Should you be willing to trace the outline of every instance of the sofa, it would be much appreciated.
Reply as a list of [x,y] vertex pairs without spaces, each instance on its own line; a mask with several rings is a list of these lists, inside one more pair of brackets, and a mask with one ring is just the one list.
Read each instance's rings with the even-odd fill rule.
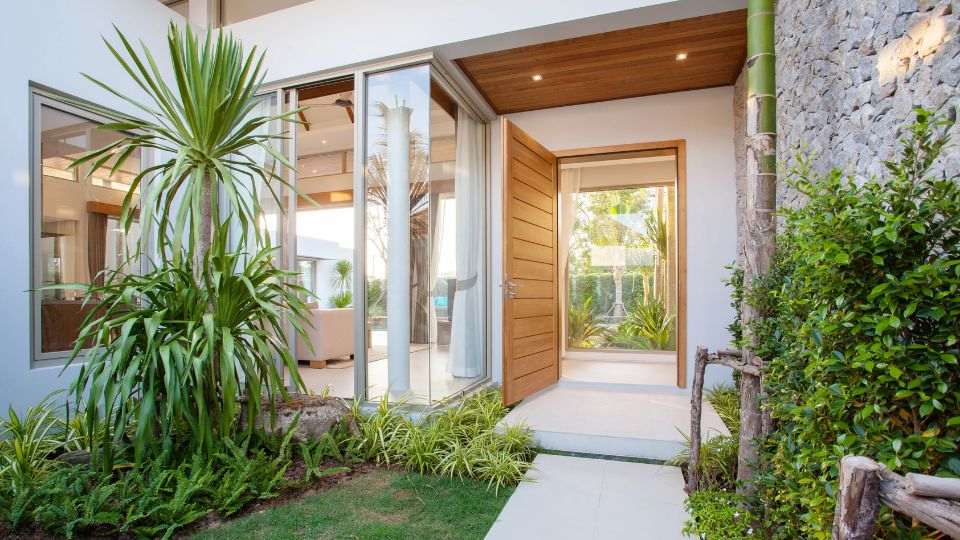
[[[328,360],[354,355],[353,328],[354,308],[309,308],[311,327],[304,328],[309,341],[305,341],[302,336],[297,335],[296,356],[298,361],[309,362],[311,368],[324,368]],[[310,346],[312,342],[312,351]]]

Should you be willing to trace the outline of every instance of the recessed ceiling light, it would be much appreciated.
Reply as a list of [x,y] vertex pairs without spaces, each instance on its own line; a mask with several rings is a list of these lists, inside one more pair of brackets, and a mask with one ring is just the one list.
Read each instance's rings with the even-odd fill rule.
[[313,174],[315,174],[318,172],[316,171],[318,170],[315,169],[311,170],[312,175]]
[[327,142],[326,138],[325,140],[324,138],[322,141],[321,139],[321,144],[326,144]]
[[689,55],[685,52],[681,52],[676,55],[676,60],[679,61],[683,61],[687,59]]
[[540,74],[533,74],[531,78],[533,81],[538,82],[542,80],[543,78],[544,77]]

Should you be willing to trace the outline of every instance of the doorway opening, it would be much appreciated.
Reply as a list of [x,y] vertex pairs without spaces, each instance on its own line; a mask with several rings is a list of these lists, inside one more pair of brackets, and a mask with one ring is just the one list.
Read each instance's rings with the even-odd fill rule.
[[559,208],[558,255],[560,271],[561,349],[560,376],[569,381],[651,386],[684,386],[682,272],[684,265],[681,240],[682,179],[678,147],[650,148],[646,145],[633,148],[621,147],[612,152],[595,149],[568,153],[559,159]]

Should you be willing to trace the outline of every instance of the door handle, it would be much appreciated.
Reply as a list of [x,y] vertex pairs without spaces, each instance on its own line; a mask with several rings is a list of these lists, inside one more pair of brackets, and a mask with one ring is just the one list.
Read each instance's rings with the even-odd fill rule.
[[509,279],[506,279],[503,284],[504,296],[508,298],[513,298],[517,296],[519,285]]

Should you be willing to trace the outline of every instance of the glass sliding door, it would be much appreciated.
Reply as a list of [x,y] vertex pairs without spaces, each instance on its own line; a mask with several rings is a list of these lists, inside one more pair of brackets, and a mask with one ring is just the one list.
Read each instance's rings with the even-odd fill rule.
[[429,64],[367,75],[364,111],[365,169],[365,222],[366,330],[366,383],[368,400],[384,398],[427,405],[459,392],[486,376],[485,349],[484,203],[485,197],[485,127],[432,79]]

